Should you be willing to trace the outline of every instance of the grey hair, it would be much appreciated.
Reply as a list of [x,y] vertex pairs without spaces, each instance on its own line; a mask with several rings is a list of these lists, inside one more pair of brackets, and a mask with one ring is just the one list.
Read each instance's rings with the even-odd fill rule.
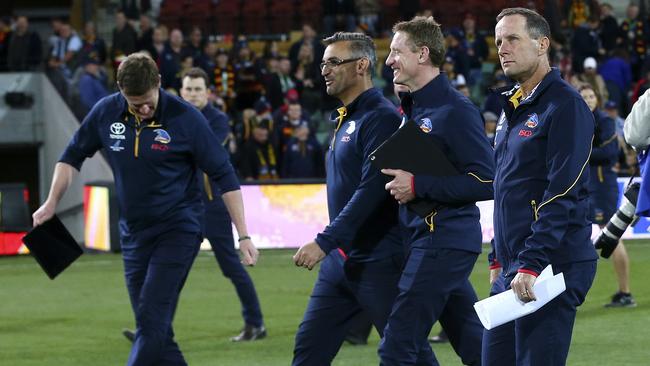
[[497,23],[506,16],[517,15],[523,16],[526,20],[526,29],[530,38],[537,40],[543,37],[551,38],[550,29],[549,25],[545,18],[535,11],[525,8],[507,8],[502,10],[496,19]]
[[344,32],[337,32],[329,37],[326,38],[321,42],[326,46],[337,42],[341,42],[345,41],[350,43],[349,48],[351,53],[351,57],[357,58],[366,58],[369,60],[370,64],[368,68],[370,74],[373,75],[377,63],[376,50],[374,42],[372,38],[362,33]]

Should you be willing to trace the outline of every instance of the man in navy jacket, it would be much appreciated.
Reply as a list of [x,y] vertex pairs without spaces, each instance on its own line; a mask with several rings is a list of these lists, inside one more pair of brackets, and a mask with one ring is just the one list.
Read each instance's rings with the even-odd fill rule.
[[568,354],[577,307],[583,302],[595,276],[597,255],[590,239],[591,225],[589,218],[589,173],[588,166],[594,135],[594,117],[578,92],[561,79],[559,72],[551,69],[547,55],[550,42],[549,24],[537,13],[525,8],[510,8],[502,11],[497,18],[495,41],[502,68],[507,76],[518,83],[513,87],[502,91],[504,110],[497,126],[495,140],[496,166],[494,189],[495,197],[494,205],[495,249],[491,269],[492,295],[511,289],[522,302],[535,301],[533,284],[542,270],[551,263],[555,273],[563,272],[567,290],[535,313],[485,332],[483,342],[483,365],[564,365]]
[[117,81],[120,92],[103,98],[89,113],[67,147],[55,168],[53,180],[47,200],[33,215],[34,225],[39,225],[53,216],[57,205],[84,161],[103,147],[114,175],[120,213],[120,230],[126,282],[136,322],[135,339],[127,365],[186,365],[183,355],[173,339],[172,321],[179,295],[202,240],[201,229],[202,204],[197,179],[198,169],[204,170],[220,187],[224,202],[238,231],[244,265],[256,264],[258,253],[247,233],[239,184],[226,152],[211,131],[204,117],[193,107],[160,89],[160,77],[155,62],[144,54],[134,53],[121,63],[117,73]]
[[[205,209],[205,215],[203,225],[203,234],[208,240],[213,250],[214,255],[224,275],[232,281],[241,303],[243,316],[245,324],[240,334],[230,339],[234,341],[250,341],[266,337],[266,331],[258,298],[252,279],[242,265],[235,249],[231,220],[225,205],[219,194],[219,187],[205,174],[199,174],[199,183],[203,188],[202,196]],[[209,81],[207,74],[201,68],[192,68],[183,74],[181,93],[182,98],[198,108],[207,120],[212,131],[224,147],[230,135],[230,129],[228,116],[210,104],[208,100],[209,91],[208,87]]]
[[[336,129],[329,147],[327,159],[327,189],[330,223],[313,241],[302,246],[293,257],[295,265],[311,269],[319,262],[324,259],[306,311],[296,336],[293,365],[329,365],[341,346],[351,319],[366,311],[378,331],[382,334],[395,297],[403,259],[403,249],[397,219],[397,205],[383,188],[387,180],[370,162],[369,155],[398,128],[400,119],[397,109],[372,84],[371,75],[376,63],[375,47],[371,37],[358,33],[337,33],[323,41],[327,46],[320,67],[329,94],[339,99],[344,104],[335,113]],[[422,353],[423,364],[433,363],[430,354]]]
[[[436,143],[460,173],[452,176],[440,177],[417,175],[398,169],[383,169],[383,173],[395,177],[385,187],[400,204],[399,217],[408,241],[408,255],[399,284],[400,292],[393,307],[379,352],[383,365],[412,365],[433,324],[439,320],[448,335],[450,342],[465,364],[478,365],[480,360],[482,328],[472,306],[478,299],[468,279],[481,249],[482,235],[476,201],[491,199],[494,162],[479,110],[470,101],[451,86],[445,74],[439,71],[444,60],[445,48],[441,27],[431,18],[417,17],[409,21],[397,23],[386,63],[393,71],[393,83],[407,85],[411,93],[401,97],[404,115],[417,123],[422,131]],[[438,203],[440,207],[422,218],[405,205],[416,197]],[[412,159],[427,159],[423,156]]]

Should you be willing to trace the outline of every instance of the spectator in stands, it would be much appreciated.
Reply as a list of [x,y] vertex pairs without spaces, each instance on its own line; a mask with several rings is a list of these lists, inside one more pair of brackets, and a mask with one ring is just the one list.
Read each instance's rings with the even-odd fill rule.
[[564,2],[564,9],[563,14],[567,14],[567,20],[566,25],[571,28],[575,29],[587,21],[587,20],[593,13],[593,5],[591,0],[568,0]]
[[631,1],[626,10],[626,17],[620,25],[621,33],[624,37],[624,44],[626,45],[628,54],[630,58],[629,60],[631,67],[633,80],[638,80],[641,75],[641,69],[644,63],[646,55],[647,45],[650,41],[650,28],[645,20],[640,17],[639,6]]
[[358,17],[358,23],[369,36],[374,37],[379,34],[378,23],[379,18],[379,14],[381,10],[381,5],[379,0],[355,0],[355,6],[357,11]]
[[502,69],[498,68],[494,71],[494,83],[489,89],[489,91],[484,101],[483,108],[484,111],[489,111],[493,113],[498,116],[502,113],[502,106],[499,100],[499,93],[495,91],[500,89],[506,86],[510,82],[507,76],[504,75]]
[[32,32],[29,28],[29,23],[27,17],[23,16],[17,16],[15,24],[15,28],[10,37],[7,55],[7,63],[9,71],[35,71],[41,66],[42,58],[42,50],[41,40],[39,36],[36,32]]
[[8,17],[0,17],[0,72],[7,70],[7,54],[9,46],[9,42],[11,34],[11,19]]
[[152,43],[149,48],[146,49],[157,64],[160,68],[162,61],[162,56],[166,46],[169,38],[169,34],[168,29],[165,25],[158,25],[153,31],[152,39]]
[[299,125],[295,126],[292,130],[292,136],[286,143],[284,147],[283,158],[282,171],[281,178],[318,178],[324,176],[324,155],[321,147],[318,141],[314,138],[310,138],[310,129],[306,121],[302,121]]
[[612,53],[610,57],[605,60],[599,68],[599,72],[606,84],[609,95],[609,99],[614,101],[618,104],[621,114],[625,111],[627,104],[627,92],[629,91],[632,81],[632,74],[626,51],[622,48],[617,47]]
[[223,100],[226,107],[226,111],[233,109],[235,105],[235,99],[236,95],[235,86],[235,73],[233,65],[229,61],[228,53],[223,49],[218,49],[216,53],[216,64],[213,70],[213,81],[215,88],[215,95]]
[[67,104],[71,104],[69,88],[72,81],[73,72],[77,65],[77,55],[82,46],[82,42],[68,23],[63,22],[58,29],[58,35],[51,39],[53,46],[51,50],[46,68],[46,73],[52,83]]
[[205,71],[208,76],[208,88],[214,87],[214,71],[216,67],[216,56],[219,48],[216,42],[205,42],[202,53],[199,58],[194,60],[194,64],[198,67]]
[[599,34],[602,47],[605,51],[607,55],[616,48],[618,44],[623,42],[618,22],[613,13],[613,9],[611,5],[607,3],[603,3],[600,7],[600,30]]
[[137,49],[137,33],[128,21],[124,12],[122,11],[118,11],[115,16],[115,27],[112,34],[112,45],[110,57],[114,67],[117,68],[123,58],[136,51]]
[[280,151],[284,151],[288,140],[294,136],[295,128],[304,124],[313,131],[312,127],[309,120],[303,113],[301,104],[297,101],[293,101],[288,103],[287,109],[279,118],[275,119],[275,140],[279,147]]
[[312,48],[314,66],[317,68],[323,56],[324,48],[322,44],[318,38],[317,40],[317,34],[312,25],[308,23],[304,23],[302,27],[302,35],[301,39],[291,45],[289,52],[289,58],[292,65],[297,66],[299,63],[299,57],[300,51],[304,44],[311,44]]
[[490,145],[494,146],[494,140],[496,132],[496,128],[498,119],[498,115],[490,111],[483,112],[483,117],[485,124],[485,132],[490,142]]
[[95,23],[91,21],[87,21],[84,27],[84,30],[82,44],[82,48],[80,52],[80,59],[84,59],[87,57],[95,58],[100,64],[104,64],[107,59],[107,50],[105,41],[97,35]]
[[181,65],[183,58],[183,33],[178,29],[173,29],[170,34],[169,42],[163,51],[160,62],[161,84],[163,89],[173,88],[178,90],[181,87],[179,73],[181,69]]
[[274,111],[284,103],[284,99],[288,91],[296,88],[298,84],[291,74],[291,63],[289,57],[282,57],[279,62],[277,71],[271,78],[266,90],[269,101]]
[[[619,115],[618,108],[616,102],[610,100],[605,103],[604,108],[605,113],[615,122],[616,132],[619,137],[622,138],[624,137],[623,127],[624,125],[624,119]],[[619,143],[619,147],[624,144]]]
[[604,80],[597,70],[597,61],[592,57],[587,57],[583,63],[583,72],[572,76],[570,82],[575,88],[579,89],[583,85],[587,84],[594,90],[598,98],[598,101],[603,100],[609,100],[609,94],[605,84]]
[[292,75],[301,87],[300,91],[300,97],[303,105],[311,114],[321,109],[321,101],[324,87],[318,66],[314,61],[315,58],[313,44],[311,43],[302,43],[298,57],[298,63],[292,65],[294,69]]
[[245,180],[275,180],[279,178],[277,151],[270,138],[270,125],[272,122],[268,119],[261,120],[253,119],[252,124],[251,138],[243,145],[239,167],[241,177]]
[[571,42],[572,60],[572,70],[574,74],[583,72],[583,62],[587,57],[598,58],[600,54],[604,54],[601,46],[598,32],[599,22],[599,18],[595,16],[591,17],[575,29]]
[[323,10],[323,15],[324,33],[328,36],[336,31],[341,30],[352,32],[356,28],[355,19],[356,10],[355,7],[354,0],[323,0],[322,4]]
[[260,98],[264,89],[260,72],[255,59],[255,55],[245,40],[239,42],[237,48],[236,59],[234,62],[235,80],[236,100],[236,105],[239,110],[252,107],[256,101]]
[[154,29],[151,18],[145,14],[141,14],[139,24],[139,32],[137,37],[136,46],[138,51],[145,50],[151,53],[151,49],[153,46],[153,37]]
[[200,60],[203,55],[203,48],[205,43],[203,38],[202,33],[200,28],[195,26],[192,29],[190,33],[189,41],[186,47],[186,52],[196,61]]
[[484,34],[476,29],[476,19],[475,15],[471,13],[467,13],[463,19],[461,34],[463,38],[462,42],[469,58],[469,72],[466,76],[469,87],[481,83],[482,79],[482,68],[483,62],[487,60],[489,53],[489,49]]
[[[462,75],[466,80],[469,74],[470,68],[470,58],[464,46],[462,32],[458,29],[452,29],[447,35],[445,40],[447,45],[446,60],[451,59],[453,63],[455,73]],[[453,80],[450,76],[449,80]]]
[[80,101],[86,115],[98,101],[109,94],[109,92],[106,86],[106,75],[101,72],[100,64],[101,64],[98,58],[89,55],[80,63],[84,71],[78,82],[78,86]]

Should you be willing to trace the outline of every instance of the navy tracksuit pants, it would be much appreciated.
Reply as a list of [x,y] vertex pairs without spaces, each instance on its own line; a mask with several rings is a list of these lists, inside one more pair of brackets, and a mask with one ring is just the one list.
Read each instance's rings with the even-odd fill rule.
[[[477,296],[468,279],[479,254],[461,250],[412,248],[407,259],[399,284],[399,292],[392,309],[379,349],[381,364],[395,366],[416,365],[418,355],[422,350],[422,346],[435,322],[439,321],[448,336],[452,346],[465,365],[479,365],[481,358],[481,341],[483,328],[473,308],[473,304],[477,301]],[[432,365],[438,365],[434,355]],[[425,347],[430,348],[427,342]]]
[[[330,365],[342,345],[351,320],[363,311],[367,312],[378,332],[382,334],[395,297],[397,293],[397,283],[400,277],[403,260],[402,254],[372,262],[364,263],[345,261],[340,252],[334,250],[321,263],[318,278],[313,289],[309,302],[295,339],[293,366],[321,366]],[[428,347],[429,353],[423,352],[421,365],[431,365],[433,352]]]
[[[554,366],[565,365],[571,341],[573,327],[578,306],[582,304],[595,276],[596,270],[596,261],[588,261],[559,265],[553,265],[553,269],[556,274],[562,272],[566,283],[566,290],[539,310],[529,315],[484,332],[483,341],[483,366],[495,365],[502,366]],[[491,296],[509,290],[511,278],[506,279],[501,275],[494,283],[491,290]]]
[[174,339],[172,322],[181,290],[184,284],[192,264],[198,252],[201,238],[200,233],[170,231],[161,233],[151,234],[145,232],[122,237],[122,249],[127,289],[135,316],[136,329],[135,338],[127,364],[131,366],[183,366],[187,365],[179,348]]
[[257,294],[252,280],[241,262],[235,247],[231,221],[224,205],[223,210],[215,210],[212,208],[206,209],[206,223],[204,232],[211,245],[214,255],[219,265],[224,276],[230,279],[234,286],[239,297],[242,308],[242,313],[245,323],[257,327],[263,326],[263,318]]

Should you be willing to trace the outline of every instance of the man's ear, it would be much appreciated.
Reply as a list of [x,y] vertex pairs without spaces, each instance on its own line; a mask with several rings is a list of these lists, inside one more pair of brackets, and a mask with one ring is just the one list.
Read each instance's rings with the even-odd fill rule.
[[420,52],[418,56],[418,63],[426,63],[429,58],[430,51],[428,47],[427,46],[424,46],[420,47]]
[[539,41],[539,47],[538,56],[543,56],[541,55],[547,54],[550,46],[550,39],[547,37],[542,37]]
[[357,73],[361,74],[361,75],[365,74],[368,70],[370,66],[370,62],[367,58],[363,58],[361,59],[360,59],[357,65]]

